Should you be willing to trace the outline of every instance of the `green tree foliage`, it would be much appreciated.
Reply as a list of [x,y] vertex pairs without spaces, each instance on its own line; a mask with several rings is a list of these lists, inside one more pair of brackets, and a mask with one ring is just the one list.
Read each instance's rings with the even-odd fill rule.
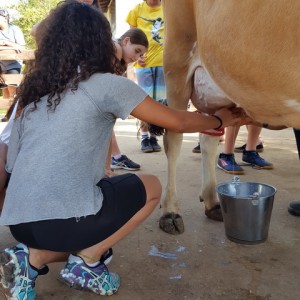
[[36,48],[35,42],[33,37],[31,36],[30,32],[33,26],[34,25],[39,22],[47,16],[52,8],[56,7],[56,5],[62,0],[21,0],[19,4],[12,6],[19,14],[19,18],[14,21],[13,23],[21,28],[23,32],[26,42],[26,47],[32,49]]

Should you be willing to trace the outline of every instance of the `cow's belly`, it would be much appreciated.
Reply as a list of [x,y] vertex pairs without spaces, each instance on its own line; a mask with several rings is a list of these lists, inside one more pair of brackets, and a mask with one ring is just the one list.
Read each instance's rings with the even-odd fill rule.
[[193,89],[191,97],[191,100],[193,104],[199,111],[210,114],[214,113],[217,110],[222,107],[229,107],[234,105],[226,96],[218,86],[214,82],[206,71],[202,66],[196,68],[194,75]]

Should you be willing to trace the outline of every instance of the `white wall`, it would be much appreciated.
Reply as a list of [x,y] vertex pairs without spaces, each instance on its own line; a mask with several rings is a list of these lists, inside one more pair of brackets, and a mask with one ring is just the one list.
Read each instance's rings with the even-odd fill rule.
[[123,33],[129,29],[129,26],[127,22],[125,21],[129,11],[136,5],[139,3],[140,3],[144,0],[116,0],[116,37],[120,37]]

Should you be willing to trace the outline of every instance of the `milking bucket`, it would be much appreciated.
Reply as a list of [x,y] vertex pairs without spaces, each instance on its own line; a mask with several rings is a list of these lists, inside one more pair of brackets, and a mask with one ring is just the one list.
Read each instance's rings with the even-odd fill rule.
[[225,228],[225,232],[228,239],[234,242],[244,244],[255,244],[263,242],[267,239],[273,204],[276,189],[272,186],[265,184],[253,182],[231,182],[218,184],[216,188],[222,211]]

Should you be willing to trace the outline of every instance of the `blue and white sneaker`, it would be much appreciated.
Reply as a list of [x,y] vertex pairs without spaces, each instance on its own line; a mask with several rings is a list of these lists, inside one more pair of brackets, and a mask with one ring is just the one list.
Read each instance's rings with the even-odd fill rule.
[[136,163],[129,159],[126,155],[122,155],[119,159],[114,159],[116,158],[112,157],[111,162],[111,168],[112,170],[119,169],[123,169],[131,171],[135,171],[140,169],[141,167],[140,165]]
[[248,151],[244,150],[243,152],[242,161],[247,164],[244,165],[250,165],[254,168],[259,169],[272,169],[274,168],[273,164],[267,161],[260,156],[257,152],[258,151]]
[[217,165],[218,168],[222,170],[226,173],[237,175],[241,175],[245,173],[244,172],[243,168],[239,166],[235,160],[234,154],[230,154],[220,153]]
[[43,275],[48,273],[48,267],[46,266],[39,270],[30,265],[29,260],[29,251],[26,245],[22,244],[18,244],[18,245],[12,248],[8,248],[0,253],[0,288],[3,292],[7,299],[14,300],[36,300],[35,281],[38,275]]
[[61,270],[59,278],[61,281],[69,286],[80,290],[84,290],[91,291],[97,294],[102,295],[111,295],[117,292],[120,285],[120,278],[118,274],[109,272],[106,266],[103,262],[99,262],[98,266],[92,267],[87,265],[81,257],[73,255],[70,255],[67,263],[64,269]]

